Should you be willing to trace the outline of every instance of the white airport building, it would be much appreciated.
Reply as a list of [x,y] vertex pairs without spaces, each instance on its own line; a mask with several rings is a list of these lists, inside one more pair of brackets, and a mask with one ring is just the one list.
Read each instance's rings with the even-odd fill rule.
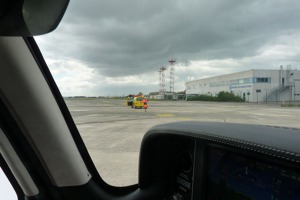
[[222,91],[227,92],[231,92],[243,98],[247,102],[283,102],[300,101],[300,71],[296,70],[292,70],[288,68],[284,70],[282,66],[279,70],[273,70],[253,69],[245,71],[224,75],[208,78],[190,81],[186,83],[186,96],[197,95],[208,95],[215,96]]

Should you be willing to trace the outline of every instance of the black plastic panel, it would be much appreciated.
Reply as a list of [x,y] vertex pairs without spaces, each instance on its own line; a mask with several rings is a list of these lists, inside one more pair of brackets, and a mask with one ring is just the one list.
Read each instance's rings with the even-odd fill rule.
[[164,187],[163,200],[180,200],[235,199],[300,199],[300,192],[297,191],[300,186],[300,151],[298,143],[300,139],[299,129],[253,125],[214,123],[183,122],[181,123],[173,123],[161,125],[154,127],[148,131],[143,141],[141,152],[140,169],[140,186],[146,188],[156,184],[160,184]]

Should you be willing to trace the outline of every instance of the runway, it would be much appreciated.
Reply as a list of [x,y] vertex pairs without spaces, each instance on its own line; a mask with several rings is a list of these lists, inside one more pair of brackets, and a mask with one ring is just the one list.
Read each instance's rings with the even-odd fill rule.
[[282,107],[278,104],[261,104],[239,103],[198,102],[182,101],[148,101],[149,107],[146,112],[142,109],[133,109],[125,105],[125,100],[103,99],[75,99],[66,99],[66,102],[85,143],[100,174],[107,183],[117,186],[123,186],[137,183],[138,179],[138,161],[140,145],[143,136],[150,127],[163,123],[185,121],[203,121],[232,123],[259,124],[275,126],[283,126],[287,127],[300,128],[299,117],[300,107]]

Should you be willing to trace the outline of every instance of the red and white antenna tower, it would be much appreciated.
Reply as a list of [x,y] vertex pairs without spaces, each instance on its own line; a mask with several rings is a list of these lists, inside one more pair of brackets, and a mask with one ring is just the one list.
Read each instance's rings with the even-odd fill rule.
[[174,66],[176,61],[175,59],[171,59],[169,60],[170,66],[170,93],[173,94],[174,92]]
[[167,67],[164,66],[160,67],[158,71],[159,73],[159,83],[160,89],[159,91],[160,95],[164,95],[166,90],[165,89],[165,75],[164,70],[165,72],[166,68]]

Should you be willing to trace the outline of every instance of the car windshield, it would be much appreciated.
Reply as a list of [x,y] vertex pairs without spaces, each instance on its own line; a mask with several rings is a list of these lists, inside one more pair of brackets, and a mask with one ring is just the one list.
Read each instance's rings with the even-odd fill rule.
[[[162,123],[184,121],[207,121],[229,123],[258,124],[274,126],[300,127],[298,118],[300,106],[300,35],[299,12],[300,2],[292,0],[255,0],[251,1],[195,0],[136,1],[132,0],[116,1],[86,1],[72,0],[61,23],[54,32],[35,38],[70,111],[93,160],[100,174],[108,184],[123,186],[137,183],[139,149],[144,134],[150,127]],[[150,101],[146,104],[135,105],[131,98],[135,96],[144,96],[139,101],[145,97]]]

